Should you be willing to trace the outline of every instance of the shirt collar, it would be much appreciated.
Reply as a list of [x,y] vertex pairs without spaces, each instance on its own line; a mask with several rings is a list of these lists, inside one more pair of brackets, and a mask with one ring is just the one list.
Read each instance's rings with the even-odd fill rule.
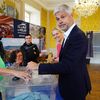
[[65,41],[67,39],[70,33],[76,24],[74,23],[65,33],[64,31],[64,35]]

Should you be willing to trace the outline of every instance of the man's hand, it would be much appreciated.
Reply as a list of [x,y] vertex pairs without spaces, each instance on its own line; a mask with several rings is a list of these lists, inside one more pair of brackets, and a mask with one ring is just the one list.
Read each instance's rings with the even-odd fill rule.
[[53,61],[54,59],[54,61],[52,62],[57,63],[59,62],[59,57],[54,57]]
[[31,61],[31,63],[30,61],[27,65],[27,71],[38,70],[38,68],[39,64],[36,63]]
[[31,75],[26,72],[22,71],[13,71],[13,75],[17,77],[21,78],[27,82],[30,80],[31,80]]

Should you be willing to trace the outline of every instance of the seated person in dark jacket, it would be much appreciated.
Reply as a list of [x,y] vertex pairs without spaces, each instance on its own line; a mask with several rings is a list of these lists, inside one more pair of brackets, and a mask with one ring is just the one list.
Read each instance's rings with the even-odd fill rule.
[[32,43],[32,36],[29,34],[28,33],[25,37],[25,43],[20,47],[22,48],[20,48],[23,54],[24,61],[24,65],[28,65],[26,64],[31,61],[37,62],[37,58],[39,57],[39,50],[37,46],[37,45]]

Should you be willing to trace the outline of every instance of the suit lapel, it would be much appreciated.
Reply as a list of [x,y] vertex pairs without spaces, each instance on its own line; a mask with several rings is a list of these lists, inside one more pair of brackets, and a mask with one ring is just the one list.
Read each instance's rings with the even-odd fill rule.
[[[60,53],[60,58],[62,54],[65,47],[66,46],[68,45],[69,37],[68,37],[65,42],[64,47],[62,42],[62,45]],[[63,42],[64,42],[64,41],[63,40]]]
[[69,42],[70,37],[74,34],[75,34],[78,28],[77,25],[75,25],[68,37],[65,42],[64,46],[62,45],[59,57],[61,57],[63,53],[65,47],[67,47]]

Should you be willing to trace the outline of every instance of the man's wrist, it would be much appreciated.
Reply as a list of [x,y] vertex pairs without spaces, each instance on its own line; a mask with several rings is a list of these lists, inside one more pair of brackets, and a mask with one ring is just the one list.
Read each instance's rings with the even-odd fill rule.
[[38,70],[40,63],[37,63],[37,67],[36,65],[37,69]]

